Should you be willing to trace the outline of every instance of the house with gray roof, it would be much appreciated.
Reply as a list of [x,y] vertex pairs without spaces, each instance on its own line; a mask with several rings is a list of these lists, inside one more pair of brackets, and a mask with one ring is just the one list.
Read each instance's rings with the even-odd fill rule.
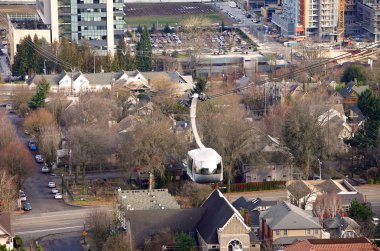
[[287,201],[294,205],[306,210],[312,210],[313,208],[313,204],[316,199],[317,196],[316,191],[313,187],[305,183],[305,181],[301,180],[293,180],[295,181],[290,181],[287,185]]
[[368,85],[358,86],[356,84],[353,80],[345,85],[345,87],[340,90],[339,93],[343,98],[343,104],[347,106],[351,106],[352,105],[357,104],[358,98],[365,90],[369,89],[369,87]]
[[260,234],[263,241],[265,241],[268,246],[274,248],[283,247],[291,244],[298,240],[314,238],[322,238],[322,227],[319,223],[318,218],[314,217],[306,211],[303,210],[287,202],[279,202],[279,203],[271,207],[260,215]]
[[323,220],[323,225],[324,229],[330,233],[330,238],[353,238],[360,237],[360,227],[358,223],[354,220],[349,217],[343,217],[339,214],[338,213],[335,217],[327,218]]
[[119,191],[118,197],[124,200],[123,196],[130,196],[131,192],[137,199],[144,200],[148,196],[149,198],[148,207],[144,206],[144,209],[138,208],[136,203],[133,208],[119,207],[118,216],[122,226],[131,237],[131,241],[136,248],[141,247],[145,239],[164,228],[168,228],[177,233],[183,232],[188,234],[198,241],[198,250],[207,251],[214,251],[218,250],[223,251],[235,250],[256,251],[260,251],[260,242],[250,229],[246,224],[244,219],[240,214],[224,196],[219,190],[214,190],[205,201],[200,208],[186,209],[173,209],[154,207],[153,209],[151,199],[159,201],[159,197],[151,197],[157,188],[150,193],[145,190],[134,190],[134,192],[129,191],[127,194]]
[[256,235],[258,235],[260,226],[260,214],[272,206],[277,204],[279,202],[277,201],[271,201],[263,200],[260,198],[249,199],[243,196],[241,196],[233,202],[232,201],[232,205],[239,211],[241,210],[245,210],[248,214],[249,219],[248,220],[248,224],[253,230]]
[[202,205],[201,208],[205,209],[205,213],[196,228],[199,246],[201,251],[218,250],[224,251],[233,250],[260,250],[260,245],[256,237],[252,232],[250,228],[246,223],[244,219],[241,215],[219,190],[214,190]]

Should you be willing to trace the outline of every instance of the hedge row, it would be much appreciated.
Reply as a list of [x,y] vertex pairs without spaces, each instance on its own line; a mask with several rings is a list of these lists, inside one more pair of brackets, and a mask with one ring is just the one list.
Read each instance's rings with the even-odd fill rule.
[[251,191],[268,190],[283,189],[285,186],[286,181],[268,181],[266,182],[259,182],[241,183],[231,184],[230,187],[230,191],[233,192],[240,192]]

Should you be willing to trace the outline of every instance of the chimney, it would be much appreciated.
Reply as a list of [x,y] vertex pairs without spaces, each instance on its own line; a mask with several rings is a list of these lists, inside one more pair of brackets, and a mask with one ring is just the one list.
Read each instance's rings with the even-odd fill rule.
[[249,221],[248,209],[244,209],[244,222],[247,226]]

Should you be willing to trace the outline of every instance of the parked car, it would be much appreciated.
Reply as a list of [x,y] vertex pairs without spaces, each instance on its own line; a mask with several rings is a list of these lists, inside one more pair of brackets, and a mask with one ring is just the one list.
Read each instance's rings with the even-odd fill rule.
[[47,163],[45,163],[42,168],[41,171],[43,173],[49,173],[50,171],[46,164]]
[[26,201],[27,199],[26,195],[25,194],[21,189],[19,192],[19,197],[21,201]]
[[32,141],[29,141],[28,144],[29,149],[33,151],[36,151],[37,149],[37,147],[36,142]]
[[25,201],[23,204],[23,207],[22,207],[24,211],[28,211],[32,210],[31,204],[29,202]]
[[35,155],[35,159],[37,163],[44,163],[44,159],[43,159],[42,155],[38,154],[39,155]]
[[52,181],[48,183],[48,187],[51,188],[55,188],[56,186],[55,182]]
[[57,188],[53,188],[51,191],[51,193],[55,194],[59,192]]
[[62,199],[63,198],[61,193],[56,193],[54,196],[55,199]]

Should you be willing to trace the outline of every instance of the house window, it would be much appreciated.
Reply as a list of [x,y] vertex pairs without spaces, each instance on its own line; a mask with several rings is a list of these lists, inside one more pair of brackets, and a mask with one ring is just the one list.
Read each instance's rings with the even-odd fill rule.
[[318,234],[319,233],[318,229],[314,229],[314,234]]
[[284,231],[283,229],[284,233],[283,235],[286,236],[288,235],[288,230],[285,229]]
[[276,230],[276,234],[278,237],[281,233],[280,232],[280,230]]
[[311,233],[310,229],[306,229],[306,235],[310,235],[310,231]]

